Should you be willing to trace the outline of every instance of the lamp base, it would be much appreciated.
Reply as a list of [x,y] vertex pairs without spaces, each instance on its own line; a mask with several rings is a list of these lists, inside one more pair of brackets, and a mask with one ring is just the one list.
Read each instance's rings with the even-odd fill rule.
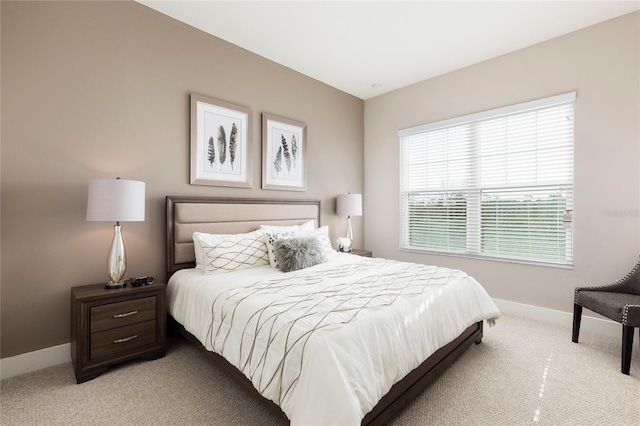
[[123,288],[127,286],[126,282],[122,281],[124,282],[114,283],[109,283],[105,284],[105,289],[116,289]]

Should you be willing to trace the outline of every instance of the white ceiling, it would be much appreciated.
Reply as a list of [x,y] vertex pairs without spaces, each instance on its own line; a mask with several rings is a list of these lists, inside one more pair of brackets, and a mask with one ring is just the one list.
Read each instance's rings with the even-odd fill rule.
[[362,99],[366,99],[592,25],[640,9],[640,0],[614,1],[295,1],[236,1],[136,0],[144,5],[241,47]]

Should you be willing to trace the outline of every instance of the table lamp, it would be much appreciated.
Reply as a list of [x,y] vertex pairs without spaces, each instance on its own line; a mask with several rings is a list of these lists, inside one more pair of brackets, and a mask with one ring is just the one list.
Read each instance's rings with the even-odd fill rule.
[[349,193],[347,194],[337,195],[336,212],[338,216],[347,216],[347,226],[346,237],[349,241],[349,247],[343,251],[350,252],[353,239],[353,235],[351,223],[351,216],[362,216],[362,194],[353,194]]
[[120,221],[145,221],[145,182],[117,179],[92,179],[89,183],[86,221],[105,221],[116,222],[114,226],[114,236],[108,259],[108,269],[109,281],[104,287],[108,289],[122,288],[126,285],[122,279],[126,269],[126,257]]

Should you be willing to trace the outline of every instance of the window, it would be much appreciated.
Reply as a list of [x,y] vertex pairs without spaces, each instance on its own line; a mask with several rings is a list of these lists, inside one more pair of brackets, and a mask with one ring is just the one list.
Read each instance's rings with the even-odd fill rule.
[[575,92],[398,131],[400,142],[400,250],[435,252],[487,258],[568,266],[573,265],[572,234],[573,187],[573,107],[576,96]]

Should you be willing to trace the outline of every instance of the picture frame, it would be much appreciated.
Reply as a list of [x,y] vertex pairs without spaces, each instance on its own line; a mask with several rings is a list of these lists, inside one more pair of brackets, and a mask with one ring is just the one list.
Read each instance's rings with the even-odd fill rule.
[[190,98],[191,121],[190,138],[190,183],[196,185],[204,185],[251,188],[252,182],[252,112],[250,108],[239,106],[223,101],[191,93]]
[[305,123],[271,114],[262,113],[262,189],[297,191],[307,191],[307,173],[306,150],[307,140]]

